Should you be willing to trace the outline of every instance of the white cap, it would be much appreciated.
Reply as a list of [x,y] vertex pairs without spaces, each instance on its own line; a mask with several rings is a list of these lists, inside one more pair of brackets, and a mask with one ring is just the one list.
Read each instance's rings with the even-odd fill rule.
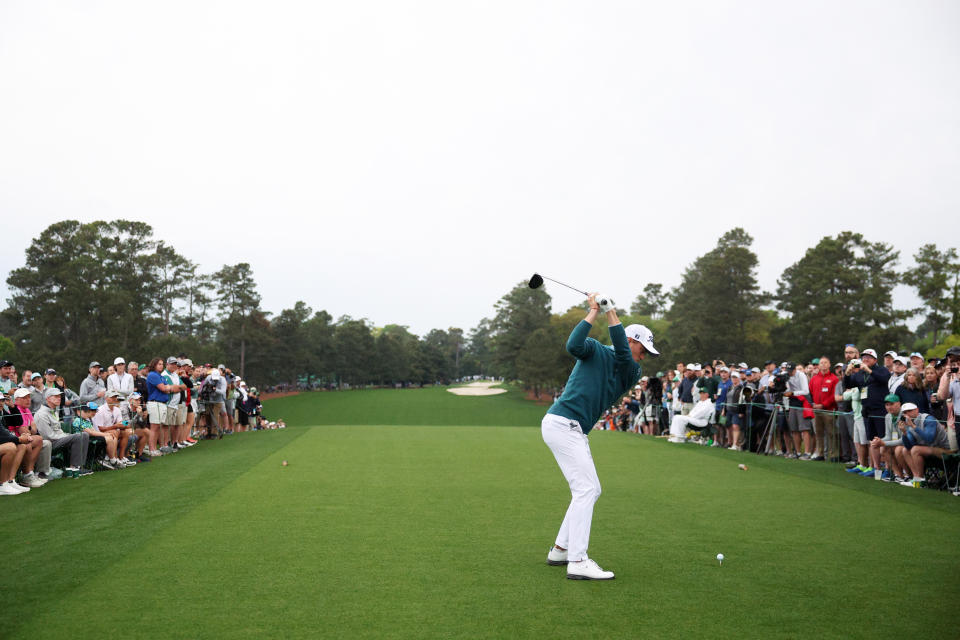
[[639,380],[644,381],[648,381],[649,379],[649,377],[648,376],[644,376]]
[[654,355],[659,355],[659,351],[655,349],[653,334],[648,328],[643,325],[637,324],[631,324],[625,328],[625,332],[628,339],[632,339],[642,344],[646,351]]
[[184,359],[180,361],[180,366],[186,366],[193,367],[194,365],[191,359],[187,358]]
[[921,353],[917,352],[912,352],[909,357],[912,359],[912,358],[917,357],[923,359],[923,355]]
[[741,376],[739,372],[735,370],[729,375],[732,377],[740,378]]
[[917,405],[913,403],[905,403],[901,405],[901,411],[903,412],[911,410],[918,409]]
[[908,358],[905,356],[901,356],[899,355],[894,358],[894,362],[898,362],[903,365],[908,367],[910,366],[910,362]]
[[218,369],[213,369],[210,373],[209,375],[210,379],[215,380],[219,380],[221,376]]
[[884,353],[885,358],[887,356],[892,356],[893,358],[897,358],[898,356],[897,352],[892,350],[890,350]]
[[19,398],[23,397],[30,396],[31,393],[29,389],[23,388],[17,388],[13,395],[14,398]]
[[113,363],[115,365],[122,364],[126,364],[126,362],[123,357],[116,357]]
[[875,359],[877,359],[877,354],[875,350],[871,349],[865,349],[862,353],[861,351],[861,356],[867,356],[867,355],[871,356]]

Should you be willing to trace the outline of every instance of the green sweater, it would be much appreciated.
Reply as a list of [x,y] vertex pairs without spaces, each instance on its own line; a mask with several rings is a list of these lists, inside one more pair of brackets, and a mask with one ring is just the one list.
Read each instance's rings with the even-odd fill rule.
[[613,346],[606,346],[594,339],[587,337],[593,325],[583,320],[572,331],[566,345],[567,351],[577,359],[561,397],[550,408],[547,413],[578,421],[583,432],[587,434],[606,409],[610,407],[625,393],[635,385],[641,374],[641,368],[633,359],[623,326],[618,324],[608,328]]

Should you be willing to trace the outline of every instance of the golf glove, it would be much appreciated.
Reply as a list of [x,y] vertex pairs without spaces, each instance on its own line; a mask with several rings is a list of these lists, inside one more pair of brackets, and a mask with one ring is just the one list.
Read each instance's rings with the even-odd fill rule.
[[613,310],[615,308],[615,304],[613,300],[609,297],[604,295],[597,295],[595,298],[601,311],[606,312]]

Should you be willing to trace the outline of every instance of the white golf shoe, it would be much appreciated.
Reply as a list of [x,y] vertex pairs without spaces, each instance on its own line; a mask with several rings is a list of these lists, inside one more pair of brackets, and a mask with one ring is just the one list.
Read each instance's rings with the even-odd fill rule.
[[554,545],[550,550],[547,557],[547,564],[553,566],[565,565],[568,563],[567,556],[567,551],[559,549]]
[[615,575],[614,572],[602,570],[593,559],[587,558],[578,562],[568,562],[567,567],[567,579],[582,580],[607,580],[614,579]]

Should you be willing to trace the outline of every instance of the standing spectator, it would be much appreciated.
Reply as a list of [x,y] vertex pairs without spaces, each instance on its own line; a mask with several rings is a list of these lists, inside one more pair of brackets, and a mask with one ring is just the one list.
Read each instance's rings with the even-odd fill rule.
[[59,389],[48,389],[44,392],[45,404],[35,416],[35,424],[40,435],[51,442],[53,452],[66,447],[70,447],[70,463],[65,470],[67,474],[77,478],[92,473],[81,468],[86,458],[89,441],[89,436],[85,433],[67,435],[62,429],[56,410],[60,403],[61,395]]
[[127,365],[123,357],[117,357],[114,361],[114,372],[108,376],[106,384],[106,391],[112,390],[117,391],[120,404],[126,406],[128,396],[135,391],[133,377],[126,369]]
[[877,353],[872,349],[867,349],[862,352],[861,363],[861,370],[868,397],[862,400],[862,408],[867,440],[869,442],[885,433],[885,418],[886,412],[883,399],[889,394],[888,384],[890,373],[885,367],[878,366]]
[[883,357],[884,361],[884,368],[891,374],[893,374],[894,368],[894,362],[898,355],[896,351],[891,350],[886,352],[885,352]]
[[[791,373],[787,383],[787,391],[783,394],[788,403],[787,423],[796,453],[799,458],[805,460],[811,460],[812,442],[812,421],[804,416],[804,398],[810,394],[809,383],[803,365],[786,363],[786,370]],[[801,449],[801,438],[803,443],[803,449]]]
[[714,441],[713,446],[720,447],[724,447],[728,446],[727,429],[728,420],[724,412],[726,402],[728,393],[733,385],[730,376],[729,368],[725,366],[720,366],[717,370],[719,381],[716,389],[714,423],[715,421],[717,431]]
[[677,391],[681,405],[681,415],[687,415],[691,411],[694,405],[693,396],[694,387],[696,376],[696,370],[695,365],[691,364],[685,367],[683,371],[683,378],[680,380]]
[[147,394],[146,377],[147,373],[146,369],[146,365],[139,365],[135,362],[131,361],[128,365],[128,371],[133,378],[134,384],[134,391],[140,394],[141,398],[141,404],[145,401]]
[[900,356],[894,357],[893,367],[893,371],[888,382],[888,388],[890,393],[896,393],[897,388],[902,384],[904,376],[908,367],[909,361],[906,357]]
[[960,347],[951,347],[947,352],[944,361],[944,367],[937,392],[937,400],[943,402],[948,402],[952,399],[952,409],[955,418],[960,415]]
[[147,411],[150,424],[149,453],[152,458],[163,455],[158,447],[161,442],[163,424],[167,424],[167,404],[169,400],[169,396],[173,391],[173,387],[167,384],[161,374],[164,370],[164,360],[158,357],[152,360],[148,366],[147,385],[148,390],[147,403]]
[[928,414],[932,413],[928,394],[925,392],[921,375],[916,369],[910,368],[906,370],[901,383],[894,392],[900,399],[902,404],[910,403],[915,404],[919,407],[921,413]]
[[0,390],[4,395],[9,395],[16,386],[16,374],[14,364],[8,360],[0,361]]
[[83,380],[80,386],[79,393],[79,401],[83,404],[87,404],[91,402],[102,403],[104,397],[106,392],[105,383],[101,380],[100,375],[101,366],[99,362],[93,361],[88,366],[89,376]]
[[811,380],[810,389],[814,412],[814,429],[816,441],[816,445],[812,460],[823,460],[828,453],[832,457],[839,457],[839,441],[835,434],[836,389],[839,379],[831,370],[831,362],[825,355],[818,360],[818,370]]
[[181,382],[186,387],[182,393],[182,398],[185,408],[185,418],[177,438],[177,443],[180,448],[192,446],[197,442],[191,438],[191,433],[196,416],[196,409],[195,384],[193,378],[193,363],[189,358],[185,358],[180,361],[181,368],[180,375]]
[[924,384],[924,391],[927,398],[930,409],[930,413],[941,423],[946,423],[948,415],[947,411],[948,405],[945,398],[940,398],[938,394],[939,383],[940,381],[934,366],[929,365],[923,370]]
[[30,384],[26,387],[30,392],[31,403],[30,407],[32,412],[36,413],[43,404],[43,394],[44,390],[43,381],[43,376],[39,373],[31,373]]
[[863,387],[866,374],[861,371],[863,365],[859,359],[854,359],[849,362],[845,371],[844,380],[850,381],[843,394],[842,399],[851,403],[854,427],[853,428],[853,441],[857,464],[846,471],[853,473],[861,473],[871,467],[868,455],[868,447],[873,438],[867,438],[866,427],[862,409]]
[[173,356],[167,358],[165,370],[162,376],[169,391],[166,412],[166,421],[162,428],[162,434],[160,451],[165,454],[171,453],[180,450],[172,445],[176,444],[170,437],[176,434],[182,418],[185,422],[185,407],[182,416],[180,410],[183,406],[181,392],[186,388],[181,383],[178,373],[179,367],[179,359]]
[[723,412],[726,419],[726,425],[729,430],[728,446],[729,450],[740,450],[740,431],[745,415],[745,410],[743,392],[745,388],[742,382],[740,373],[735,370],[730,375],[730,385],[723,401]]
[[919,372],[923,372],[925,367],[924,357],[918,352],[912,352],[909,357],[909,366],[915,369]]

